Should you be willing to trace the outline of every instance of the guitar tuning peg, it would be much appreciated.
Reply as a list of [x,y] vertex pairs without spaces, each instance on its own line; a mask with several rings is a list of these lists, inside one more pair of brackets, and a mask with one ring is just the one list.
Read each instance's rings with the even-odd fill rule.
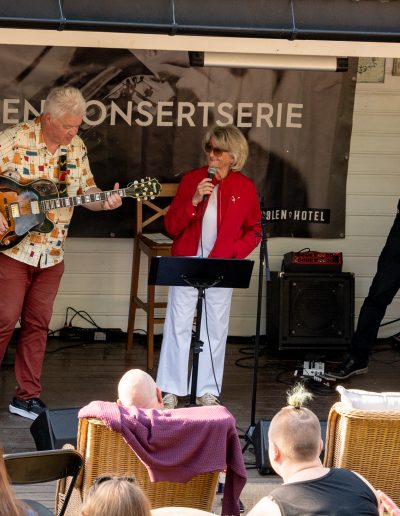
[[134,185],[138,184],[138,181],[136,180],[135,179],[133,183]]
[[148,197],[146,196],[144,196],[143,199],[143,200],[147,201],[145,200],[148,200]]
[[155,198],[155,196],[153,195],[149,198],[152,200],[156,199]]

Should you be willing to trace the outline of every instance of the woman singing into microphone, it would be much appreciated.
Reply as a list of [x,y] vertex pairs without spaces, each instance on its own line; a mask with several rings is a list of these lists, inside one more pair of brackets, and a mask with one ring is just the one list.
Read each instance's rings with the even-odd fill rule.
[[[222,127],[214,126],[206,134],[202,144],[208,165],[191,171],[183,176],[176,195],[165,217],[165,227],[173,239],[172,255],[209,258],[242,259],[248,256],[260,240],[261,229],[260,224],[261,216],[257,192],[253,182],[240,172],[248,157],[248,144],[241,131],[233,125]],[[191,392],[188,383],[188,365],[194,315],[198,298],[198,290],[193,287],[174,287],[169,287],[168,302],[157,379],[157,384],[164,393],[164,407],[172,409],[178,405],[178,396],[186,396]],[[197,405],[218,405],[222,382],[232,289],[215,287],[206,289],[202,315],[200,340],[204,343],[203,350],[199,355],[199,365],[197,389]]]

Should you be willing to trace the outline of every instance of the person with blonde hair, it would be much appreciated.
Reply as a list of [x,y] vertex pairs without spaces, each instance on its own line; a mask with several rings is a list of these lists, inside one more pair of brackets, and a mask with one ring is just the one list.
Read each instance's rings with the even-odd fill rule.
[[161,391],[151,376],[147,373],[139,369],[131,369],[124,374],[121,378],[118,385],[118,398],[117,403],[122,406],[128,407],[133,406],[144,409],[163,409],[163,404]]
[[103,476],[96,479],[86,499],[81,508],[80,515],[83,516],[151,516],[150,508],[150,503],[147,497],[140,487],[134,484],[134,479],[127,477],[119,477]]
[[[9,199],[20,198],[23,218],[18,227],[9,213],[18,213],[18,207],[14,205],[12,210],[0,210],[0,282],[2,290],[0,301],[0,365],[14,331],[17,321],[21,323],[15,356],[16,392],[8,408],[11,413],[33,420],[47,407],[41,399],[41,374],[48,333],[54,302],[64,270],[64,246],[74,208],[72,200],[65,200],[66,204],[52,204],[49,199],[55,201],[59,197],[87,196],[102,192],[97,188],[90,169],[86,146],[77,134],[86,112],[86,102],[79,90],[71,86],[52,88],[45,101],[43,113],[33,120],[21,122],[0,132],[0,174],[2,189],[9,195]],[[122,203],[120,195],[115,192],[101,200],[93,196],[93,202],[84,205],[92,211],[111,210],[119,207]],[[47,208],[46,218],[41,211]],[[113,189],[120,188],[117,182]]]
[[3,456],[3,449],[0,447],[0,516],[36,516],[35,512],[21,501],[17,499],[9,481]]
[[[203,140],[206,165],[184,174],[175,197],[165,217],[166,229],[173,239],[171,255],[176,256],[235,259],[245,259],[259,243],[261,232],[261,215],[258,196],[254,182],[241,172],[248,156],[248,144],[242,132],[233,125],[222,126],[216,125],[207,131]],[[164,393],[164,407],[175,408],[178,403],[178,397],[189,395],[188,376],[188,365],[194,315],[198,299],[198,290],[193,287],[171,286],[169,290],[167,307],[157,379],[157,383]],[[198,405],[219,405],[219,395],[221,390],[232,293],[232,289],[216,287],[206,288],[203,304],[200,339],[205,344],[199,356],[199,362],[196,401]]]
[[288,404],[277,413],[272,420],[268,431],[270,464],[283,479],[284,483],[271,491],[268,497],[263,497],[247,515],[252,516],[259,516],[267,514],[271,516],[300,516],[304,515],[357,516],[378,516],[378,499],[373,487],[359,474],[342,468],[325,468],[321,462],[320,455],[323,446],[320,423],[316,415],[303,405],[313,396],[300,384],[289,393]]

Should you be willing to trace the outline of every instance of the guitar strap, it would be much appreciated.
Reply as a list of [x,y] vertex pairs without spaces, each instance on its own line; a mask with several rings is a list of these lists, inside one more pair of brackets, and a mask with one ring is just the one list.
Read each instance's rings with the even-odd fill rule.
[[59,196],[62,197],[66,197],[67,195],[67,184],[66,180],[67,176],[67,154],[61,154],[59,157],[59,163],[58,161],[59,169],[59,182],[58,186]]

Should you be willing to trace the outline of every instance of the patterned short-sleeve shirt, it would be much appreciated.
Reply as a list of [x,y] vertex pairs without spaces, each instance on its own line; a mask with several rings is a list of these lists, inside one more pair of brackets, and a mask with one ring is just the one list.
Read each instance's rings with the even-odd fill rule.
[[[6,175],[23,184],[39,179],[49,179],[58,185],[60,177],[60,158],[67,156],[65,179],[68,197],[85,193],[88,189],[96,187],[90,168],[85,145],[79,136],[75,136],[68,146],[60,146],[54,154],[50,153],[45,144],[41,127],[40,116],[31,121],[23,122],[5,130],[0,135],[0,175]],[[73,211],[73,207],[66,207],[52,210],[47,212],[46,216],[55,226],[48,234],[31,230],[23,240],[10,249],[4,250],[4,254],[27,264],[44,268],[55,265],[63,260],[64,254],[64,245]]]

